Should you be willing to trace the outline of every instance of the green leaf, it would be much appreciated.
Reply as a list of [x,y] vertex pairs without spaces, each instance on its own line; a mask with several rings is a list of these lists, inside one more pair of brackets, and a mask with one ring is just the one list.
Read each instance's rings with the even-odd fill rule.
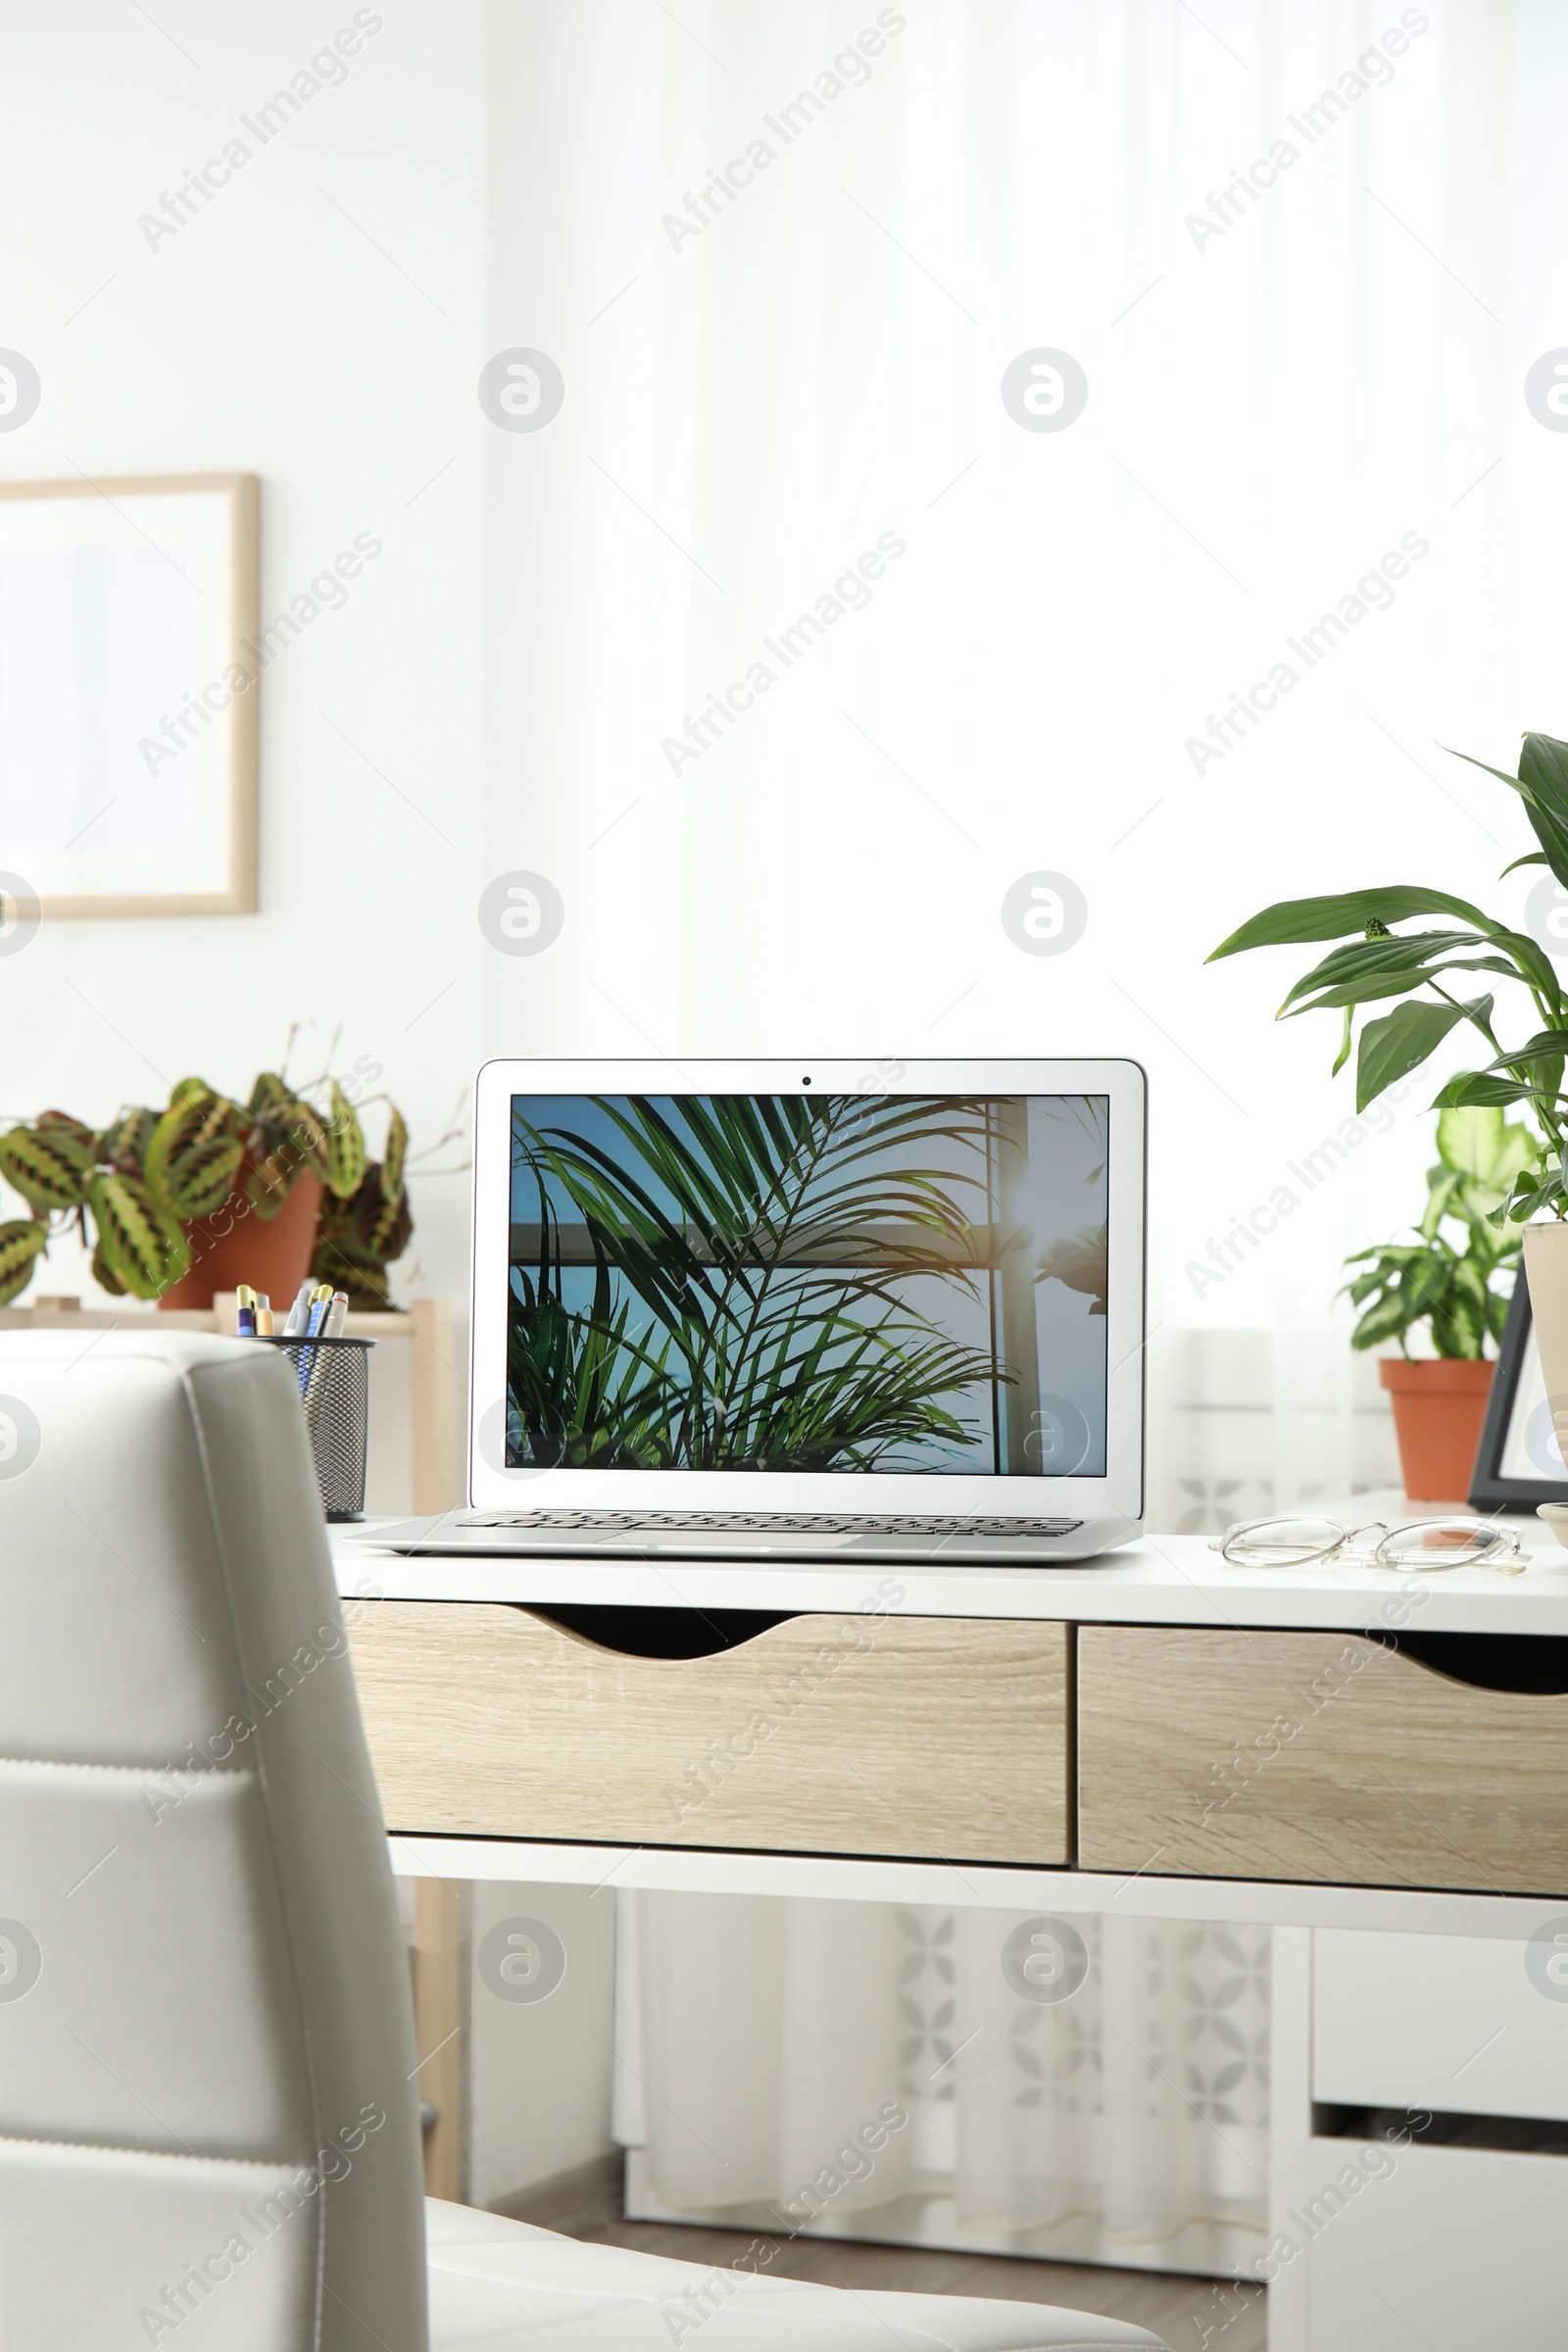
[[[1298,992],[1294,990],[1276,1017],[1295,1017],[1298,1014],[1364,1003],[1398,995],[1409,995],[1445,972],[1488,971],[1512,980],[1532,983],[1535,975],[1522,972],[1515,963],[1490,955],[1368,972],[1364,977],[1323,990],[1309,1003],[1294,1002]],[[1475,1000],[1490,1014],[1492,998]]]
[[19,1220],[0,1224],[0,1307],[8,1305],[24,1290],[31,1277],[37,1257],[47,1247],[50,1233],[46,1224],[31,1220]]
[[1209,955],[1208,961],[1260,947],[1315,943],[1363,932],[1372,921],[1391,923],[1427,913],[1445,913],[1485,931],[1489,921],[1477,906],[1444,892],[1401,886],[1389,886],[1330,896],[1279,903],[1250,919]]
[[140,1182],[133,1176],[106,1172],[95,1177],[89,1190],[87,1205],[97,1227],[102,1257],[126,1291],[142,1298],[157,1298],[189,1268],[191,1250],[176,1222],[160,1211]]
[[[1343,1004],[1373,996],[1405,993],[1421,984],[1427,970],[1456,951],[1485,948],[1486,941],[1475,932],[1432,931],[1399,935],[1385,933],[1337,947],[1289,990],[1281,1006],[1282,1013],[1308,996]],[[1354,997],[1339,993],[1353,988]]]
[[237,1106],[197,1081],[184,1081],[168,1110],[155,1123],[143,1156],[142,1174],[150,1198],[176,1220],[187,1221],[215,1214],[227,1202],[244,1154]]
[[1460,1193],[1466,1180],[1462,1170],[1441,1167],[1431,1172],[1431,1186],[1427,1204],[1419,1228],[1424,1240],[1430,1243],[1435,1239],[1443,1217],[1450,1211],[1456,1194]]
[[1535,851],[1524,855],[1513,860],[1500,871],[1498,878],[1504,878],[1513,871],[1521,867],[1533,864],[1549,865],[1549,860],[1543,851]]
[[310,1163],[310,1154],[293,1142],[284,1141],[253,1168],[246,1181],[246,1196],[254,1214],[263,1222],[269,1222],[279,1213],[301,1170]]
[[390,1113],[385,1147],[380,1165],[380,1178],[383,1195],[390,1203],[401,1200],[405,1185],[408,1143],[408,1128],[402,1113],[394,1107]]
[[92,1275],[97,1285],[113,1297],[125,1296],[125,1286],[107,1260],[101,1241],[95,1247],[91,1262]]
[[1466,754],[1454,754],[1509,787],[1525,802],[1527,816],[1544,854],[1544,859],[1559,880],[1568,886],[1568,745],[1544,734],[1528,733],[1523,738],[1517,779]]
[[1459,1072],[1446,1083],[1435,1098],[1432,1107],[1438,1109],[1473,1105],[1491,1105],[1505,1106],[1532,1097],[1535,1091],[1528,1084],[1483,1072]]
[[101,1159],[122,1172],[139,1174],[143,1167],[146,1150],[156,1124],[155,1114],[148,1108],[134,1106],[123,1109],[99,1140],[98,1152]]
[[1519,1123],[1506,1123],[1498,1105],[1446,1106],[1438,1123],[1437,1140],[1440,1156],[1448,1168],[1458,1170],[1497,1195],[1508,1194],[1516,1177],[1537,1164],[1540,1146],[1531,1131]]
[[1516,1063],[1540,1056],[1562,1057],[1568,1051],[1568,1029],[1550,1028],[1536,1033],[1519,1047],[1510,1051],[1489,1066],[1498,1070],[1510,1068]]
[[1399,1005],[1392,1012],[1368,1023],[1362,1031],[1357,1064],[1356,1106],[1358,1114],[1391,1085],[1424,1062],[1463,1015],[1460,1006],[1413,1002]]
[[1446,1108],[1437,1124],[1437,1145],[1441,1160],[1449,1171],[1484,1179],[1502,1149],[1505,1124],[1500,1107],[1472,1106]]
[[252,1121],[258,1123],[273,1122],[286,1123],[286,1115],[292,1108],[295,1099],[281,1078],[275,1072],[264,1071],[256,1078],[247,1105],[247,1112]]
[[320,1172],[327,1191],[340,1200],[354,1196],[366,1172],[367,1154],[365,1140],[358,1116],[337,1079],[330,1084],[329,1112],[325,1123],[324,1157]]
[[1356,1324],[1351,1335],[1352,1348],[1364,1350],[1392,1338],[1402,1338],[1412,1318],[1397,1291],[1391,1293],[1369,1310]]
[[0,1174],[35,1212],[76,1208],[85,1198],[94,1163],[93,1148],[63,1129],[17,1125],[0,1138]]
[[35,1124],[38,1131],[57,1137],[73,1140],[89,1154],[96,1154],[98,1139],[96,1133],[90,1126],[72,1115],[57,1109],[47,1109],[40,1114]]

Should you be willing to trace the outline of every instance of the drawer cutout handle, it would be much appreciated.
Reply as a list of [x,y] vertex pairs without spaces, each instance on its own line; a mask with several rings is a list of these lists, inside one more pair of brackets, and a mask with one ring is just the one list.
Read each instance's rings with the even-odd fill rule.
[[775,1613],[733,1609],[594,1605],[531,1607],[528,1612],[607,1650],[647,1659],[689,1660],[724,1654],[790,1621],[798,1612]]
[[1549,1635],[1427,1633],[1404,1633],[1388,1645],[1451,1681],[1480,1690],[1519,1694],[1568,1695],[1568,1639]]

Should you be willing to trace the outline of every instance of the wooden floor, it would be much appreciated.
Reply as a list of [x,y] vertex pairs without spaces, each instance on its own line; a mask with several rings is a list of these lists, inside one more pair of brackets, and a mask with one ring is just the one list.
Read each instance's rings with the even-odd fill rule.
[[[1265,2352],[1265,2290],[1177,2275],[802,2237],[770,2239],[777,2251],[768,2273],[836,2286],[954,2294],[1054,2305],[1115,2318],[1144,2328],[1180,2352]],[[499,2202],[495,2209],[544,2228],[705,2266],[724,2267],[752,2242],[755,2232],[629,2221],[620,2212],[620,2161],[614,2158]]]

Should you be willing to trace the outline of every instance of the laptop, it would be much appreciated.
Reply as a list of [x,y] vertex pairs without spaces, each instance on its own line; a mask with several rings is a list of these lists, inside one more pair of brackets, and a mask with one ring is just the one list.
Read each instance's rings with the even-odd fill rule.
[[1146,1079],[1129,1060],[674,1062],[497,1059],[476,1081],[467,1505],[437,1517],[366,1528],[366,1539],[407,1554],[1050,1564],[1091,1559],[1140,1535],[1144,1511]]

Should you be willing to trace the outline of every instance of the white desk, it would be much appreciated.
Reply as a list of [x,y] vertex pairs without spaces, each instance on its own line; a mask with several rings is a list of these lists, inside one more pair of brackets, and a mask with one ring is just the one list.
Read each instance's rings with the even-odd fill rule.
[[1568,1635],[1568,1556],[1538,1521],[1517,1522],[1533,1556],[1529,1569],[1514,1578],[1474,1567],[1422,1577],[1352,1566],[1298,1571],[1235,1569],[1194,1535],[1150,1538],[1090,1563],[1039,1568],[694,1561],[404,1558],[334,1530],[339,1591],[395,1599],[801,1612],[853,1612],[875,1600],[885,1580],[905,1588],[897,1608],[908,1616],[1106,1623],[1365,1630],[1419,1625],[1427,1631]]
[[[1198,1537],[1152,1539],[1096,1563],[1053,1570],[686,1561],[402,1559],[354,1539],[334,1544],[341,1592],[363,1604],[351,1611],[373,1756],[397,1795],[395,1864],[405,1876],[530,1881],[1262,1922],[1274,1929],[1270,2230],[1300,2245],[1270,2287],[1272,2352],[1388,2352],[1396,2325],[1365,2284],[1370,2265],[1395,2298],[1430,2291],[1433,2254],[1453,2262],[1438,2352],[1506,2340],[1512,2352],[1557,2352],[1568,2296],[1568,2158],[1419,2141],[1328,2226],[1307,2226],[1351,2148],[1324,2132],[1324,2103],[1568,2118],[1568,2005],[1542,1996],[1526,1975],[1524,1948],[1536,1931],[1567,1926],[1568,1696],[1498,1690],[1494,1644],[1474,1683],[1460,1637],[1544,1638],[1568,1636],[1568,1553],[1530,1522],[1531,1566],[1516,1578],[1471,1568],[1417,1578],[1353,1566],[1296,1572],[1232,1569]],[[1218,1743],[1187,1667],[1219,1661],[1214,1689],[1244,1730],[1250,1686],[1265,1695],[1328,1655],[1348,1661],[1320,1705],[1305,1703],[1284,1759],[1185,1826],[1184,1866],[1161,1869],[1158,1835],[1111,1867],[996,1863],[944,1844],[910,1852],[777,1850],[723,1831],[720,1798],[676,1829],[595,1835],[592,1788],[572,1835],[530,1836],[525,1799],[505,1836],[429,1834],[421,1825],[409,1739],[422,1740],[433,1777],[447,1747],[489,1792],[502,1747],[569,1737],[570,1717],[549,1712],[539,1665],[570,1642],[573,1672],[610,1653],[549,1622],[550,1610],[759,1612],[852,1627],[872,1618],[889,1660],[934,1620],[994,1627],[1001,1664],[1040,1673],[1042,1723],[1054,1704],[1066,1722],[1070,1857],[1093,1839],[1139,1838],[1138,1792],[1166,1742],[1186,1775]],[[1316,1800],[1302,1761],[1321,1748],[1349,1811],[1364,1797],[1383,1809],[1353,1869],[1360,1883],[1335,1883],[1318,1860],[1271,1874],[1254,1839],[1292,1838],[1291,1807]],[[1124,1707],[1125,1739],[1154,1742],[1119,1790],[1102,1729],[1118,1673],[1150,1676],[1148,1705]],[[1367,1863],[1402,1821],[1426,1856],[1408,1885]],[[686,1663],[621,1658],[608,1665],[618,1706],[646,1673],[679,1689]],[[1541,1876],[1522,1892],[1516,1818],[1542,1805]],[[779,1794],[803,1706],[752,1775]],[[517,1653],[531,1683],[487,1672],[519,1626],[547,1646]],[[835,1738],[875,1710],[871,1665],[842,1715]],[[396,1754],[380,1662],[394,1653],[403,1748]],[[973,1713],[1004,1719],[1015,1683],[1000,1673]],[[1483,1781],[1495,1836],[1466,1825],[1463,1804]],[[1451,1708],[1458,1773],[1433,1735],[1432,1707]],[[429,1719],[422,1722],[417,1641],[431,1628]],[[1244,1867],[1194,1868],[1206,1836]],[[1052,1639],[1068,1643],[1064,1687],[1051,1686]],[[923,1704],[919,1676],[899,1689],[898,1706]],[[727,1650],[729,1662],[782,1635],[774,1630]],[[577,1756],[547,1780],[582,1786]],[[1326,1821],[1315,1819],[1300,1852],[1322,1848]],[[1351,1686],[1378,1701],[1338,1705]],[[484,1719],[465,1747],[467,1711]],[[846,1679],[819,1705],[841,1705]]]

